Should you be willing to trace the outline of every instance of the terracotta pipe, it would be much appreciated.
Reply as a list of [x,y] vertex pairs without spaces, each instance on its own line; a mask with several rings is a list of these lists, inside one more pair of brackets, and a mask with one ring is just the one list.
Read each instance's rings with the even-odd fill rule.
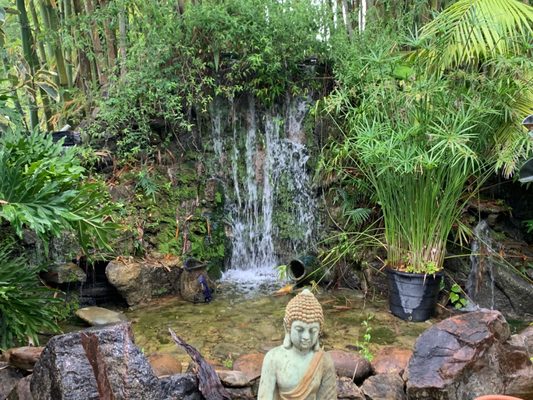
[[523,400],[521,399],[516,397],[504,395],[485,395],[483,396],[477,397],[473,400]]

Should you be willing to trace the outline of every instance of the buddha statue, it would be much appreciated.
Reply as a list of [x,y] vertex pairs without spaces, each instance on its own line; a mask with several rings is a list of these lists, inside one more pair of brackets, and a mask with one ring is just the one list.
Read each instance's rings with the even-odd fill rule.
[[331,357],[320,348],[319,337],[322,330],[324,320],[322,308],[317,299],[309,290],[306,289],[290,300],[286,308],[284,320],[285,337],[282,345],[271,350],[266,354],[263,363],[258,395],[258,400],[328,400],[337,399],[336,386],[336,373]]

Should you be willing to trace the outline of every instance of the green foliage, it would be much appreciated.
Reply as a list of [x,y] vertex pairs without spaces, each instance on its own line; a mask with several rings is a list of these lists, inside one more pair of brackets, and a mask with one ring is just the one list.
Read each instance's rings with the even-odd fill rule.
[[454,283],[450,289],[449,298],[450,302],[453,304],[456,309],[460,309],[466,306],[468,302],[466,298],[464,297],[464,293],[461,287],[456,283]]
[[357,340],[356,344],[359,348],[359,353],[366,359],[371,362],[374,356],[370,349],[370,345],[372,340],[372,327],[370,323],[374,317],[374,314],[369,314],[366,319],[361,322],[361,326],[363,330],[362,335],[362,340]]
[[17,234],[21,237],[24,227],[33,230],[45,241],[49,235],[58,236],[64,229],[70,229],[76,232],[83,248],[96,247],[109,248],[108,242],[109,236],[115,229],[115,225],[104,221],[109,211],[106,206],[105,189],[96,182],[86,181],[85,170],[81,166],[74,150],[63,149],[61,143],[53,144],[51,137],[37,132],[26,134],[18,132],[9,132],[0,138],[0,219],[9,223]]
[[277,277],[279,281],[286,281],[288,277],[288,266],[284,264],[282,265],[280,265],[276,266],[277,273]]
[[38,333],[46,331],[56,333],[60,330],[57,324],[58,320],[65,317],[65,302],[57,296],[58,292],[42,286],[38,278],[39,268],[30,266],[22,257],[18,257],[13,254],[12,246],[4,241],[0,243],[0,351],[16,345],[30,342],[37,345],[39,342]]
[[[326,112],[333,116],[343,135],[328,147],[322,169],[323,174],[340,178],[344,185],[356,185],[361,179],[371,184],[374,197],[383,212],[389,264],[394,267],[415,272],[435,271],[441,268],[448,234],[458,220],[464,203],[493,168],[499,168],[508,173],[514,169],[519,159],[530,151],[531,145],[516,125],[533,103],[524,79],[531,65],[524,46],[513,53],[498,53],[499,57],[476,58],[471,54],[469,68],[444,69],[438,74],[434,74],[426,57],[407,57],[400,51],[422,45],[411,37],[407,41],[396,31],[370,29],[360,36],[360,42],[353,45],[341,39],[335,52],[336,72],[340,84],[324,104]],[[429,49],[440,66],[443,48],[455,49],[449,42],[441,48],[437,33]],[[443,17],[432,24],[442,30],[456,30],[458,22]],[[524,41],[529,35],[529,29],[515,31]],[[426,35],[433,28],[423,28]],[[460,62],[455,67],[461,67],[466,63]],[[483,68],[478,62],[485,62]],[[480,0],[472,3],[485,3]]]
[[[94,138],[116,137],[120,157],[133,159],[152,154],[155,146],[170,139],[167,132],[176,131],[190,131],[196,122],[192,112],[197,116],[205,114],[215,96],[235,98],[244,93],[253,95],[269,106],[289,92],[296,94],[321,83],[316,80],[313,68],[306,69],[303,64],[310,56],[326,60],[328,48],[327,42],[317,37],[317,32],[328,29],[329,20],[325,8],[310,1],[241,0],[209,1],[187,3],[184,14],[178,18],[175,13],[176,5],[174,1],[146,2],[131,0],[138,11],[139,18],[132,20],[128,30],[132,45],[128,52],[128,73],[110,86],[109,97],[101,103],[98,121],[89,128],[89,134]],[[164,132],[154,134],[155,125]]]

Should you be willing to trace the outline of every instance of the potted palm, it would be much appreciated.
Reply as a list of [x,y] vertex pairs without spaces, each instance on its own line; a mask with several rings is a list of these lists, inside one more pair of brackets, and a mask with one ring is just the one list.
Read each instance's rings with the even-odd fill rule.
[[[533,31],[533,8],[514,0],[503,0],[496,6],[489,0],[459,0],[422,29],[421,33],[400,46],[394,38],[367,31],[368,41],[352,52],[352,44],[342,49],[337,62],[339,89],[329,98],[327,111],[343,118],[346,135],[343,141],[333,146],[333,169],[348,171],[351,179],[354,170],[361,171],[370,183],[382,211],[384,223],[384,241],[387,252],[386,266],[390,280],[390,306],[393,313],[401,318],[419,321],[428,319],[434,309],[448,238],[454,225],[459,236],[464,236],[466,229],[459,220],[464,204],[487,175],[491,168],[496,168],[508,176],[516,169],[517,163],[528,151],[527,139],[517,125],[531,110],[530,70],[527,66],[528,37]],[[399,48],[412,48],[407,57],[397,52]],[[365,51],[371,55],[365,58],[359,55]]]
[[[448,236],[454,224],[458,223],[462,209],[461,202],[465,201],[469,194],[465,189],[467,180],[480,176],[481,163],[475,148],[478,138],[484,106],[461,96],[453,96],[445,82],[430,82],[426,80],[423,85],[424,91],[414,90],[415,95],[402,93],[403,104],[394,118],[386,118],[375,113],[370,119],[366,116],[352,125],[352,152],[357,155],[357,163],[372,185],[383,215],[385,244],[387,252],[387,270],[389,281],[389,302],[392,313],[400,318],[421,322],[431,316],[436,304]],[[393,88],[389,94],[389,100],[399,96]]]

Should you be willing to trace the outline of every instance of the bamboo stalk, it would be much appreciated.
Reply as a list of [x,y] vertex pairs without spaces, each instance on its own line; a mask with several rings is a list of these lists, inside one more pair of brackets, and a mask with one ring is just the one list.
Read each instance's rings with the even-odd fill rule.
[[[113,29],[111,29],[110,22],[110,18],[106,17],[103,21],[104,32],[106,41],[107,64],[110,70],[112,70],[116,64],[117,53],[116,48],[116,35]],[[98,0],[100,5],[100,9],[104,9],[108,8],[108,0]]]
[[[45,122],[47,130],[53,130],[50,122],[52,115],[50,108],[50,104],[48,95],[41,87],[39,91],[43,108],[43,112],[45,116]],[[30,13],[32,17],[36,37],[39,38],[41,34],[40,26],[34,2],[34,0],[29,0],[29,5]],[[39,63],[39,68],[44,68],[47,63],[46,52],[42,40],[36,39],[37,49],[40,54],[40,57],[38,57]]]
[[[91,24],[91,37],[94,51],[95,55],[95,63],[99,82],[101,86],[106,86],[108,81],[107,74],[106,76],[107,71],[106,58],[103,49],[98,30],[97,24],[94,18],[90,18]],[[86,0],[84,4],[85,4],[85,9],[87,16],[91,17],[94,13],[94,5],[93,0]]]
[[29,86],[32,93],[27,96],[29,105],[30,126],[31,130],[37,128],[39,124],[38,109],[36,101],[36,94],[34,76],[37,64],[37,57],[33,41],[33,38],[30,27],[24,0],[16,0],[17,7],[21,32],[21,37],[24,57],[30,68],[30,81]]

